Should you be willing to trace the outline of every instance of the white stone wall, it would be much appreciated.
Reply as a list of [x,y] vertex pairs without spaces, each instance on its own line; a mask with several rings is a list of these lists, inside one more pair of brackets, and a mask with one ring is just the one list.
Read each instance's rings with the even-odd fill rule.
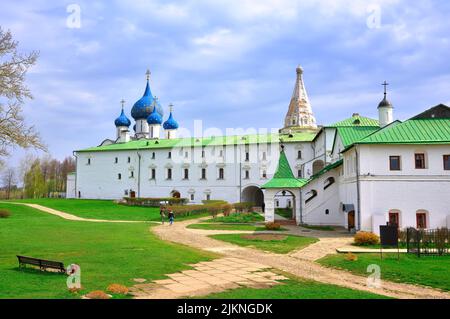
[[[168,197],[173,190],[179,191],[182,197],[190,198],[194,193],[193,203],[200,203],[210,194],[210,199],[222,199],[231,202],[236,202],[240,200],[240,191],[249,186],[260,186],[270,180],[276,169],[279,156],[279,145],[275,143],[270,145],[258,144],[234,146],[209,146],[204,148],[198,147],[178,147],[171,149],[153,149],[132,151],[81,152],[77,154],[77,186],[76,195],[79,191],[82,198],[117,199],[126,196],[125,191],[135,190],[136,196],[145,197]],[[313,150],[308,143],[285,143],[285,151],[296,175],[295,167],[301,168],[302,163],[309,160]],[[167,180],[167,168],[172,168],[172,180]],[[219,179],[219,168],[224,168],[224,179]],[[184,169],[189,169],[189,179],[184,180]],[[302,149],[302,159],[297,159],[297,149]],[[151,180],[151,171],[154,167],[156,174],[156,178]],[[206,179],[202,179],[202,168],[206,168]],[[246,152],[249,152],[249,160],[246,162]],[[205,153],[205,158],[201,157],[202,149]],[[167,158],[170,151],[172,159]],[[246,171],[250,173],[246,179]],[[117,178],[121,173],[121,180]],[[117,156],[118,162],[114,162]]]
[[76,191],[75,193],[76,184],[75,173],[72,173],[67,175],[66,186],[66,198],[76,198]]

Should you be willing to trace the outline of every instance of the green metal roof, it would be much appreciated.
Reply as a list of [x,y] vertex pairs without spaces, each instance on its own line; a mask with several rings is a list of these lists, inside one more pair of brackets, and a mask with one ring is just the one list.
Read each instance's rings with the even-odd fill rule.
[[353,127],[358,126],[368,126],[379,127],[379,121],[374,119],[369,118],[358,115],[355,115],[350,118],[343,120],[328,126],[326,127],[341,127],[345,126],[349,127],[349,126]]
[[184,147],[230,145],[265,143],[274,143],[307,142],[311,142],[317,133],[311,132],[296,132],[298,133],[286,134],[280,134],[276,133],[235,136],[202,137],[198,138],[194,137],[171,139],[164,139],[150,140],[146,139],[136,140],[125,143],[116,143],[108,145],[100,146],[79,150],[77,152],[117,151],[130,150],[153,149]]
[[277,169],[272,179],[268,182],[261,186],[261,188],[299,188],[303,186],[307,183],[307,179],[299,179],[295,178],[290,167],[289,163],[287,159],[284,151],[280,151],[280,155]]
[[388,126],[354,143],[357,144],[450,144],[450,118],[446,119],[421,119],[409,120],[392,126]]
[[322,169],[322,170],[311,176],[310,180],[316,179],[317,178],[329,171],[342,165],[343,163],[343,159],[341,159],[335,162],[330,164]]
[[341,126],[343,127],[337,127],[338,136],[339,135],[344,146],[345,147],[346,147],[362,139],[372,133],[380,129],[379,126],[362,126],[358,127],[356,126],[351,126],[347,127]]

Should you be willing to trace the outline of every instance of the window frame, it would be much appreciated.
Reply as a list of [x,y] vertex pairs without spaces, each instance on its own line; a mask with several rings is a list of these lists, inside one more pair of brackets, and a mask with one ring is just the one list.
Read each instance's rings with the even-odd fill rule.
[[[443,170],[450,170],[450,154],[444,154],[443,157]],[[447,169],[446,166],[446,161],[448,164]],[[446,159],[447,157],[447,161]]]
[[[425,153],[415,153],[414,156],[415,169],[426,169],[426,158]],[[417,157],[420,156],[422,156],[423,162],[423,167],[418,167],[418,161],[417,163],[418,159]]]
[[[401,156],[399,155],[390,155],[389,158],[389,170],[392,171],[401,171]],[[394,159],[398,159],[398,168],[395,168],[393,165],[393,160],[396,160]]]

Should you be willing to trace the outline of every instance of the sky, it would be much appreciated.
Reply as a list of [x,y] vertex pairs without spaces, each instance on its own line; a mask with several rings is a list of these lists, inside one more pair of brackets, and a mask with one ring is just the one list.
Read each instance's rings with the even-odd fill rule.
[[[151,1],[2,1],[0,12],[0,26],[11,31],[22,52],[37,50],[41,53],[37,63],[27,74],[27,84],[35,97],[24,104],[24,115],[28,124],[35,126],[48,146],[51,155],[60,159],[71,155],[73,150],[99,145],[105,138],[115,138],[114,120],[120,113],[120,100],[125,99],[125,111],[130,118],[130,108],[144,93],[146,69],[151,69],[151,89],[167,112],[169,102],[174,104],[174,116],[183,128],[192,129],[195,120],[203,120],[202,128],[278,128],[282,126],[294,85],[297,65],[303,66],[305,83],[318,125],[325,125],[350,117],[354,112],[377,119],[377,106],[383,95],[382,81],[390,82],[388,97],[394,106],[394,118],[404,120],[441,102],[450,105],[450,2],[437,0],[408,1],[404,0],[340,0],[330,1],[308,0],[299,1],[277,0]],[[17,163],[25,152],[17,148],[12,151],[11,164]]]

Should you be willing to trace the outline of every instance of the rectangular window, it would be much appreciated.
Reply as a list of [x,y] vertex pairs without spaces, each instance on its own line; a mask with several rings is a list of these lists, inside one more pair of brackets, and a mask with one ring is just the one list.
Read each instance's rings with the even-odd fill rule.
[[450,170],[450,155],[443,155],[443,164],[444,170]]
[[224,170],[225,169],[221,168],[219,170],[219,179],[224,179]]
[[132,162],[131,161],[131,158],[129,156],[128,158],[128,163]]
[[194,199],[194,194],[191,194],[190,196],[190,200],[193,201]]
[[243,178],[248,179],[250,178],[250,174],[249,170],[245,170],[245,177]]
[[167,170],[167,179],[170,180],[172,179],[172,170],[173,169],[169,168]]
[[91,164],[91,160],[89,157],[87,160],[87,165],[90,165]]
[[249,152],[246,152],[245,155],[245,161],[249,161]]
[[117,165],[118,161],[118,157],[115,157],[115,162]]
[[425,229],[427,228],[426,213],[417,213],[416,216],[416,225],[418,229]]
[[400,156],[390,156],[389,159],[390,170],[393,171],[399,171],[401,170],[400,161]]
[[130,171],[130,178],[134,178],[134,171]]
[[150,158],[155,159],[155,152],[152,152],[152,157]]
[[171,152],[169,150],[168,155],[169,160],[171,157]]
[[297,172],[297,176],[298,178],[302,178],[302,170],[298,170]]
[[153,180],[156,179],[156,169],[152,168],[151,171],[151,177],[149,177]]
[[297,153],[297,159],[302,159],[302,151],[299,150]]
[[202,168],[201,173],[201,179],[204,180],[206,179],[206,169],[204,168]]
[[265,179],[267,178],[267,174],[266,170],[263,170],[262,173],[262,178]]
[[187,180],[188,178],[189,180],[189,170],[188,169],[184,169],[184,175],[183,179]]
[[185,156],[183,157],[188,158],[188,152],[185,152]]
[[210,194],[207,194],[206,196],[206,200],[210,200],[211,199]]
[[416,153],[415,156],[415,168],[418,169],[425,169],[425,154],[421,153]]
[[202,150],[201,157],[204,158],[205,158],[205,152],[206,151]]
[[262,155],[262,160],[266,160],[266,152],[263,152]]
[[119,172],[118,176],[118,180],[121,180],[121,174]]

